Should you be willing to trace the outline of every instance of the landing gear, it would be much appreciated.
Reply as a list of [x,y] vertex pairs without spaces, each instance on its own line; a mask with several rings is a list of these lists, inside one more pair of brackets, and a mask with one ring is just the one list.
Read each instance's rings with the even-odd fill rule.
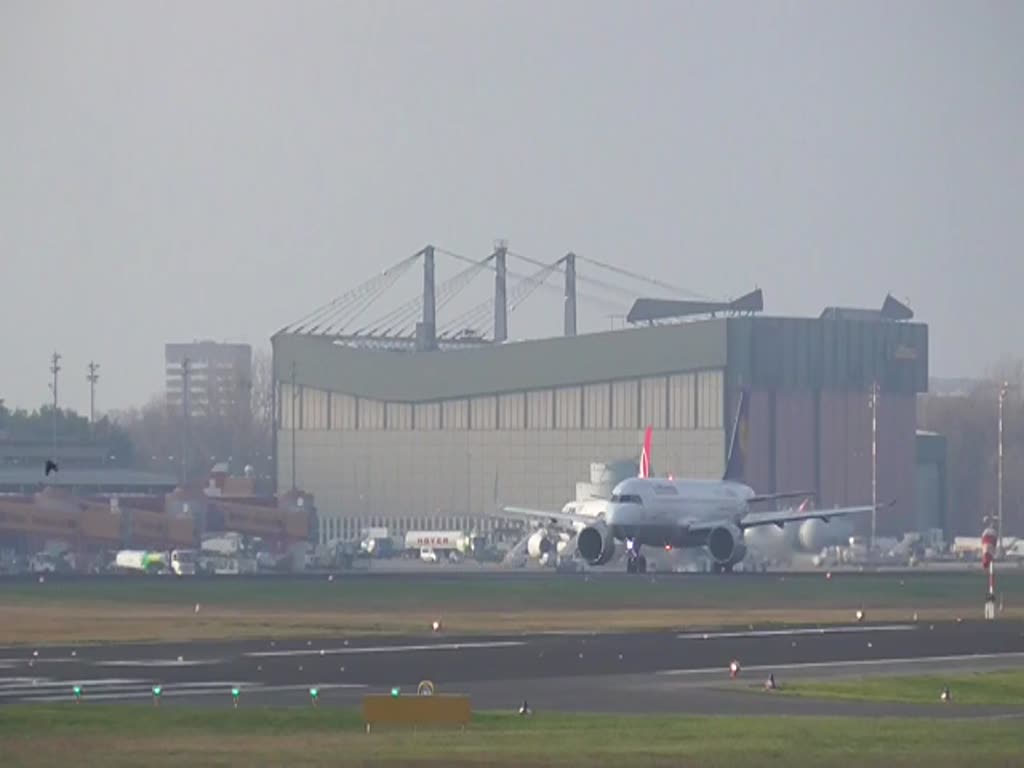
[[712,573],[717,574],[724,573],[733,573],[733,564],[726,564],[712,563]]
[[627,574],[641,574],[646,573],[646,558],[640,554],[639,546],[630,541],[627,546]]
[[647,565],[645,556],[640,555],[632,556],[627,559],[627,573],[634,574],[642,574],[647,572],[646,564]]

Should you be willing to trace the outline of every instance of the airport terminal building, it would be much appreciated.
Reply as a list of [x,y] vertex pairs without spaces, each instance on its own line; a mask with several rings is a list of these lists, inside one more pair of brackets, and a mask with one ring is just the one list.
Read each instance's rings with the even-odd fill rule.
[[[418,326],[416,343],[408,346],[363,343],[301,328],[288,328],[273,337],[278,489],[297,487],[314,494],[320,517],[320,540],[355,538],[367,526],[386,526],[399,533],[411,529],[488,531],[502,503],[556,509],[575,496],[577,482],[590,480],[590,463],[638,458],[645,425],[654,426],[652,469],[661,476],[720,478],[724,470],[728,440],[741,390],[750,394],[744,479],[758,491],[816,491],[819,507],[871,503],[873,436],[878,500],[896,502],[878,517],[878,535],[897,534],[915,528],[916,396],[928,388],[928,326],[887,317],[886,311],[829,309],[816,318],[766,317],[743,313],[574,336],[567,319],[565,336],[525,341],[442,345],[430,337],[430,314]],[[878,403],[873,433],[872,402]]]

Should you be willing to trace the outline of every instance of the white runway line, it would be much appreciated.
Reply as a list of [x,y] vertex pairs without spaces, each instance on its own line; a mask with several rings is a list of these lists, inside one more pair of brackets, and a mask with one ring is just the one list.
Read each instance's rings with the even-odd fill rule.
[[527,644],[522,641],[494,641],[490,642],[469,642],[459,643],[392,646],[328,648],[321,649],[310,648],[274,651],[250,652],[243,654],[248,657],[275,657],[365,654],[447,650],[483,649],[522,646]]
[[[212,696],[219,696],[230,699],[230,684],[226,686],[220,685],[216,689],[198,688],[183,690],[178,686],[162,686],[161,698]],[[146,699],[153,697],[150,689],[141,690],[135,689],[123,692],[101,692],[91,694],[83,685],[83,700],[98,701],[117,701],[131,699]],[[246,687],[244,684],[239,687],[242,694],[251,694],[286,692],[308,692],[309,686],[305,685],[257,686]],[[70,699],[70,694],[56,695],[47,693],[42,696],[27,696],[22,700],[44,703],[66,701]],[[316,686],[321,693],[330,690],[349,690],[362,689],[369,686],[358,684],[327,684]]]
[[13,690],[26,689],[39,689],[66,686],[70,688],[76,685],[84,687],[88,685],[98,687],[129,685],[147,682],[145,680],[120,678],[114,679],[96,679],[54,680],[50,678],[0,678],[0,694]]
[[[1024,652],[1006,652],[1007,653],[972,654],[945,656],[852,660],[848,661],[834,661],[755,665],[742,667],[744,671],[797,670],[804,669],[879,666],[926,663],[1005,659],[1009,660],[1024,657]],[[710,674],[721,675],[725,667],[662,670],[655,673],[664,676],[680,676]]]
[[94,662],[94,666],[149,667],[169,667],[214,665],[223,663],[224,659],[174,660],[152,660],[139,659],[135,660],[118,660],[100,661]]
[[918,628],[915,624],[897,625],[863,626],[811,628],[801,628],[774,630],[758,630],[725,632],[691,633],[677,635],[677,639],[685,640],[698,639],[710,640],[714,639],[751,638],[781,636],[820,635],[878,632],[912,631]]

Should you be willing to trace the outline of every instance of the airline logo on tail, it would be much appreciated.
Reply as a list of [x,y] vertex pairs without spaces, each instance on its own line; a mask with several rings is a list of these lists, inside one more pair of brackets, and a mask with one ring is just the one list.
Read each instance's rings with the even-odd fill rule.
[[643,447],[639,463],[639,472],[638,477],[646,479],[650,477],[650,462],[653,426],[648,426],[645,431]]

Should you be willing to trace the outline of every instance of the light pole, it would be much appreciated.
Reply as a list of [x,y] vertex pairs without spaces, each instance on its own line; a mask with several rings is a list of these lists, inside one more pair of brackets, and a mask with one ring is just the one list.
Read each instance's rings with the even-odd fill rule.
[[98,373],[99,365],[94,362],[90,362],[87,366],[88,370],[87,380],[90,384],[90,432],[94,431],[95,419],[95,388],[99,377]]
[[296,406],[297,400],[296,377],[296,362],[293,360],[291,364],[291,465],[291,489],[296,491],[296,427],[297,419]]
[[877,417],[879,388],[877,380],[872,383],[870,409],[871,407],[871,450],[872,472],[872,500],[871,533],[869,548],[869,553],[874,552],[877,518]]
[[1003,419],[1004,405],[1009,387],[1008,383],[1004,381],[1000,387],[998,399],[998,426],[997,431],[998,437],[997,460],[997,509],[996,532],[996,551],[999,552],[1001,548],[1001,533],[1003,518],[1003,477],[1004,455],[1003,426]]
[[182,400],[183,416],[181,473],[182,477],[181,485],[183,489],[187,486],[188,476],[188,453],[190,438],[190,384],[191,360],[186,356],[182,361],[182,379],[183,393]]
[[58,397],[58,375],[61,368],[59,364],[61,357],[55,350],[51,358],[50,373],[51,371],[53,378],[51,386],[53,395],[52,434],[52,458],[55,462],[57,458],[57,419]]
[[467,520],[472,514],[471,477],[471,469],[472,453],[468,451],[466,453],[466,510]]

